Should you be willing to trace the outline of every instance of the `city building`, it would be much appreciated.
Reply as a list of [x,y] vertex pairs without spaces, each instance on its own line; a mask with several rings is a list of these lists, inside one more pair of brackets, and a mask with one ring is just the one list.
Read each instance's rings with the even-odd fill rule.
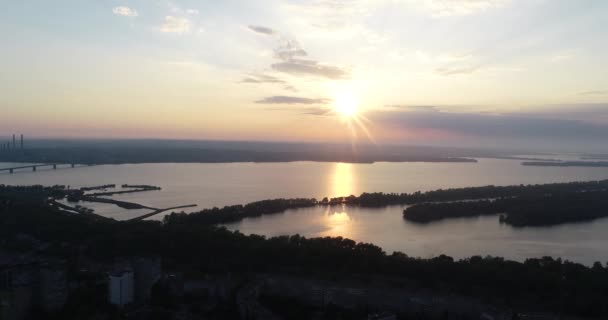
[[122,307],[126,305],[130,304],[134,302],[134,274],[131,268],[125,268],[125,269],[118,271],[113,272],[109,274],[108,285],[108,298],[110,303],[117,306]]

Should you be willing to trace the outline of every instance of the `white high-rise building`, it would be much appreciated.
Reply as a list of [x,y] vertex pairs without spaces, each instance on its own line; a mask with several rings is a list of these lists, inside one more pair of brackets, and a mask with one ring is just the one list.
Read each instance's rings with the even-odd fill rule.
[[121,307],[131,303],[133,303],[134,295],[134,275],[132,269],[127,269],[117,272],[110,273],[109,278],[108,292],[109,294],[109,301],[110,303]]

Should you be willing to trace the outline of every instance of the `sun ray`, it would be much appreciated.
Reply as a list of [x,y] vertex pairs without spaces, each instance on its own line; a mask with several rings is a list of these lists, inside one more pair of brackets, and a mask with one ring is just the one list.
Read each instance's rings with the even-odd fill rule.
[[336,94],[332,106],[334,113],[340,116],[341,122],[346,125],[348,131],[349,131],[351,143],[354,151],[355,151],[355,145],[357,142],[360,130],[370,142],[376,144],[375,140],[367,126],[367,125],[371,125],[371,121],[361,114],[359,108],[359,96],[351,90],[344,90]]

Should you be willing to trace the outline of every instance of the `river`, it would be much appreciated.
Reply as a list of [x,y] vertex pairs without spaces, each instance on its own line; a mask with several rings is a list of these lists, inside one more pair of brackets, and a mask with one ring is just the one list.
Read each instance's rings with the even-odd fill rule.
[[[574,167],[523,167],[518,160],[492,159],[479,159],[479,163],[389,163],[359,164],[306,162],[268,163],[158,164],[128,164],[56,169],[46,168],[36,172],[0,173],[0,184],[23,185],[39,184],[48,185],[60,184],[75,187],[109,184],[144,184],[160,186],[164,190],[116,196],[114,198],[160,208],[196,203],[200,207],[187,210],[193,211],[209,207],[245,203],[258,200],[276,198],[312,197],[316,198],[355,195],[365,192],[411,192],[453,187],[526,184],[608,179],[608,168]],[[320,207],[294,210],[281,214],[249,219],[226,226],[230,229],[271,236],[298,233],[305,236],[340,236],[376,244],[389,252],[397,250],[413,256],[430,257],[443,253],[459,258],[474,255],[496,255],[518,260],[546,255],[557,256],[587,264],[597,261],[608,261],[608,218],[586,223],[570,224],[554,227],[516,229],[499,223],[497,217],[488,217],[447,220],[426,225],[417,225],[402,220],[402,206],[394,206],[379,209],[340,207],[329,210]],[[93,204],[96,213],[121,220],[141,215],[143,210],[126,210],[105,204]],[[0,163],[0,168],[11,166],[6,163]]]

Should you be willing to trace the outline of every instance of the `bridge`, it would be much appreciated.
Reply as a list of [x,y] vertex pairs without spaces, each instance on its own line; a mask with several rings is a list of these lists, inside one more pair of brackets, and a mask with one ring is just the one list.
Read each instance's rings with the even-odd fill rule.
[[3,172],[7,172],[7,171],[11,174],[18,170],[31,169],[34,173],[39,168],[48,167],[52,167],[54,170],[61,166],[75,168],[73,167],[80,166],[92,166],[92,164],[76,164],[72,163],[72,164],[50,163],[46,163],[48,164],[37,164],[20,166],[5,168],[0,168],[0,173]]

